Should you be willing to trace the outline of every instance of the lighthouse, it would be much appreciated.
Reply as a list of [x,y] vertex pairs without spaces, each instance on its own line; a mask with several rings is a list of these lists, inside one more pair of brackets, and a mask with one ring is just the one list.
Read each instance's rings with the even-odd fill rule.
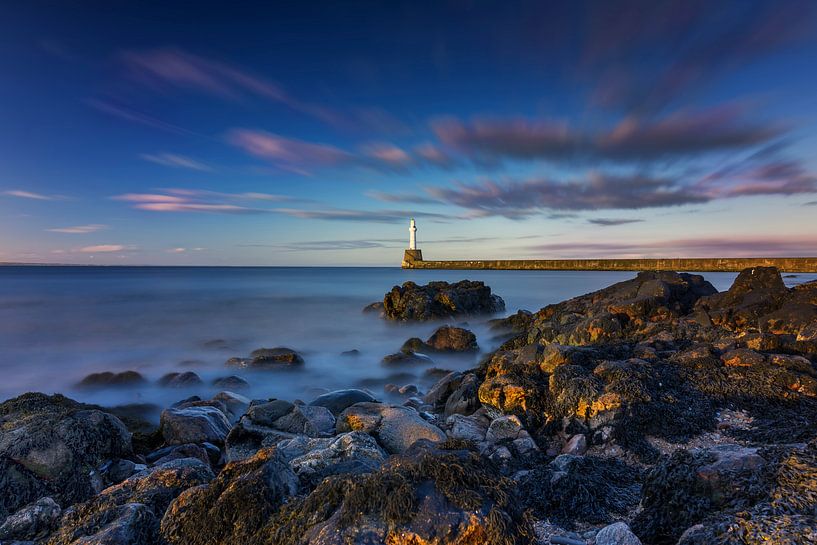
[[409,231],[410,235],[409,240],[409,250],[416,250],[416,233],[417,229],[415,220],[411,217]]
[[415,220],[411,217],[409,228],[409,247],[405,250],[402,265],[403,268],[416,268],[418,262],[423,262],[422,252],[417,248],[416,239],[416,233],[417,229]]

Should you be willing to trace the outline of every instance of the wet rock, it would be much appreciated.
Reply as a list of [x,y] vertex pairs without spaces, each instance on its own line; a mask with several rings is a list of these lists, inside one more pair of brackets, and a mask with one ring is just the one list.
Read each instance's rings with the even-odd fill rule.
[[63,509],[50,497],[45,497],[39,499],[35,502],[24,507],[6,518],[0,528],[0,542],[16,540],[32,540],[41,539],[48,535],[57,526]]
[[[278,448],[283,452],[290,450],[302,452],[291,458],[289,464],[293,471],[303,481],[316,485],[325,477],[336,474],[352,474],[367,473],[377,470],[388,456],[370,435],[360,432],[347,432],[332,438],[320,439],[297,438],[279,443]],[[302,445],[294,446],[293,442],[302,442]]]
[[101,472],[104,479],[111,484],[117,484],[126,479],[138,471],[146,467],[130,460],[122,459],[118,459],[106,464]]
[[478,350],[477,340],[475,335],[470,331],[464,328],[449,326],[442,326],[436,330],[425,342],[417,338],[413,338],[406,341],[401,349],[404,352],[426,352],[451,353],[474,352]]
[[476,375],[469,373],[463,377],[459,384],[456,388],[446,400],[443,412],[445,417],[455,414],[470,415],[480,407],[478,391],[479,387],[479,380]]
[[770,364],[786,368],[798,372],[810,374],[814,374],[815,370],[814,366],[810,360],[802,356],[783,354],[768,354],[768,360]]
[[357,349],[350,349],[352,350],[348,350],[341,352],[341,356],[346,357],[354,358],[360,356],[361,352]]
[[223,443],[230,430],[230,423],[222,411],[214,407],[201,406],[199,407],[173,408],[163,411],[161,417],[161,430],[166,443],[178,445],[188,443]]
[[333,415],[337,416],[347,408],[355,403],[366,402],[376,402],[377,400],[369,393],[363,390],[357,389],[345,389],[343,390],[336,390],[319,396],[309,404],[311,405],[325,407],[331,411]]
[[63,506],[82,501],[98,492],[102,480],[95,469],[112,459],[132,457],[131,435],[117,417],[90,406],[81,404],[60,395],[49,396],[37,393],[28,393],[0,404],[0,491],[0,520],[24,506],[44,496],[49,496]]
[[272,427],[285,432],[293,434],[305,435],[311,437],[318,437],[332,435],[335,427],[335,418],[329,409],[319,406],[296,405],[288,413],[275,420]]
[[409,352],[400,352],[386,356],[382,359],[382,363],[386,365],[430,365],[434,363],[431,358],[423,354],[407,351]]
[[162,448],[147,454],[145,458],[148,463],[152,465],[160,465],[174,460],[186,458],[192,458],[197,459],[206,464],[210,464],[211,460],[207,450],[203,445],[188,443],[189,444],[175,445]]
[[617,522],[601,529],[595,536],[595,545],[641,545],[641,541],[632,532],[627,524],[623,522]]
[[275,429],[269,426],[256,424],[247,416],[243,416],[239,421],[230,431],[225,441],[225,454],[228,462],[236,462],[250,458],[262,449],[272,447],[282,441],[295,438],[294,434]]
[[758,267],[743,270],[738,276],[728,291],[710,296],[700,301],[699,307],[707,312],[714,325],[724,327],[730,330],[736,330],[751,326],[757,326],[759,318],[778,309],[781,305],[788,292],[777,269],[772,267]]
[[462,382],[462,374],[458,372],[449,372],[437,381],[423,398],[425,402],[437,408],[442,408],[449,397],[459,386]]
[[303,357],[295,351],[289,348],[283,347],[277,347],[275,348],[262,348],[255,350],[250,354],[250,358],[230,358],[227,362],[228,366],[243,368],[268,369],[283,368],[298,366],[304,363]]
[[337,432],[342,433],[350,431],[361,431],[374,436],[383,447],[390,453],[399,453],[404,452],[416,442],[422,440],[428,440],[434,442],[440,442],[446,439],[445,433],[437,427],[427,422],[414,410],[407,407],[375,403],[360,403],[350,407],[341,413],[337,421]]
[[749,349],[735,349],[722,355],[721,358],[724,364],[729,367],[749,367],[762,365],[766,360],[764,355]]
[[212,385],[218,388],[230,391],[243,391],[249,389],[251,384],[242,377],[235,375],[217,378],[212,383]]
[[587,442],[585,434],[576,434],[570,438],[562,449],[561,454],[582,455],[587,451]]
[[445,422],[448,435],[451,439],[470,441],[477,443],[484,441],[490,423],[490,419],[483,415],[477,415],[465,416],[458,414],[454,414],[446,418]]
[[211,400],[222,403],[226,407],[227,415],[232,423],[238,420],[239,417],[242,416],[249,406],[251,401],[250,399],[238,393],[227,391],[222,391],[215,395]]
[[125,371],[123,372],[107,372],[93,373],[88,375],[76,385],[81,388],[125,387],[138,385],[147,383],[142,375],[135,371]]
[[482,282],[465,280],[452,284],[445,282],[431,282],[423,287],[408,281],[401,286],[396,286],[383,298],[384,314],[386,318],[399,321],[420,321],[462,315],[487,314],[504,311],[505,305],[501,298],[491,293],[491,289]]
[[62,517],[59,529],[48,542],[53,545],[81,543],[130,544],[152,544],[157,542],[158,522],[170,503],[181,493],[189,488],[205,484],[214,478],[209,466],[198,460],[189,458],[172,461],[141,472],[117,485],[108,488],[88,502],[76,506]]
[[384,303],[379,301],[365,306],[362,311],[364,313],[375,313],[381,316],[385,315],[384,314]]
[[203,384],[201,378],[194,372],[188,371],[183,373],[173,372],[166,374],[159,379],[158,384],[161,386],[173,388],[187,388]]
[[294,404],[288,401],[275,399],[265,402],[257,402],[253,401],[247,411],[247,416],[253,424],[265,426],[273,426],[274,422],[285,415],[291,412],[294,408]]
[[529,311],[525,310],[520,310],[516,313],[505,318],[489,320],[488,324],[491,330],[499,332],[516,333],[523,333],[531,323],[533,314]]
[[[236,543],[261,543],[261,537],[253,538],[288,497],[297,492],[298,481],[284,457],[274,448],[262,450],[247,460],[229,463],[211,483],[187,489],[172,502],[162,518],[160,532],[162,538],[172,545],[194,545]],[[236,516],[240,516],[240,523],[236,523]],[[268,542],[277,542],[273,539]]]

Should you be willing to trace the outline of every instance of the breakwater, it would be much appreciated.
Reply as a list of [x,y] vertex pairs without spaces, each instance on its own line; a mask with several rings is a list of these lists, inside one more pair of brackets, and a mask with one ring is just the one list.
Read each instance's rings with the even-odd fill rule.
[[620,271],[668,270],[679,271],[720,272],[738,272],[746,268],[773,266],[782,271],[796,273],[817,273],[817,257],[747,258],[661,258],[639,259],[577,259],[543,260],[423,260],[419,250],[407,250],[402,261],[402,267],[408,269],[500,270],[575,270]]

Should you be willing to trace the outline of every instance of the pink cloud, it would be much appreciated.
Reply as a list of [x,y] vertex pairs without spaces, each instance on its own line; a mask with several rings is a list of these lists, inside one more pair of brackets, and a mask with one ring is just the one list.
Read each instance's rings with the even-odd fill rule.
[[102,245],[98,245],[82,247],[78,251],[82,253],[109,253],[120,252],[129,248],[125,246],[118,244],[106,244]]
[[354,158],[351,154],[331,145],[317,144],[295,139],[287,138],[263,131],[244,129],[236,129],[229,132],[227,138],[230,143],[257,157],[292,165],[309,165],[332,166],[350,162]]

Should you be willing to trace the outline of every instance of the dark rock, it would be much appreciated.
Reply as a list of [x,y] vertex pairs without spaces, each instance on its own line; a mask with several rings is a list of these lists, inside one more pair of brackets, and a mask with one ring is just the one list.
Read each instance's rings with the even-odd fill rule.
[[595,536],[595,545],[642,545],[641,542],[635,534],[633,534],[628,525],[623,522],[617,522],[601,529]]
[[491,293],[491,289],[482,282],[465,280],[452,284],[445,282],[431,282],[423,287],[408,281],[401,286],[396,286],[383,298],[384,314],[387,319],[402,321],[425,320],[463,315],[489,314],[504,311],[505,305],[501,298]]
[[60,395],[49,396],[37,393],[28,393],[0,404],[0,491],[0,520],[41,497],[50,496],[62,506],[85,500],[99,491],[101,479],[96,470],[108,460],[132,457],[131,435],[118,418],[95,407],[81,404]]
[[255,350],[251,353],[250,358],[230,358],[226,363],[230,367],[267,369],[284,368],[298,366],[304,363],[303,357],[292,349],[281,347],[274,348],[262,348]]
[[476,375],[472,374],[467,374],[446,400],[443,412],[445,417],[455,414],[460,414],[467,415],[471,414],[480,407],[480,403],[478,391],[480,383]]
[[325,407],[331,411],[333,415],[337,416],[344,410],[350,406],[362,402],[376,402],[377,400],[370,394],[364,390],[356,389],[345,389],[330,392],[317,397],[309,405]]
[[462,382],[462,374],[458,372],[449,372],[440,379],[432,387],[424,397],[424,401],[436,408],[440,408],[444,407],[445,403],[452,393],[459,387]]
[[390,453],[399,453],[404,452],[416,442],[422,440],[440,442],[446,439],[445,433],[437,427],[427,422],[414,410],[407,407],[377,403],[359,403],[348,408],[342,412],[337,421],[337,432],[361,431],[374,436],[383,447]]
[[524,310],[520,310],[516,313],[505,318],[490,320],[488,323],[491,330],[506,333],[521,333],[526,331],[532,320],[533,315],[530,311]]
[[212,398],[212,401],[222,403],[225,407],[227,412],[225,413],[233,424],[248,409],[251,401],[243,395],[228,391],[221,391]]
[[58,524],[62,511],[59,505],[51,497],[44,497],[31,504],[24,507],[15,513],[7,517],[0,527],[0,542],[16,540],[35,540],[45,538]]
[[247,412],[248,417],[252,423],[265,426],[273,426],[275,421],[292,411],[294,407],[293,403],[283,400],[278,400],[274,399],[266,402],[252,402]]
[[92,373],[88,375],[76,385],[81,388],[125,387],[143,384],[147,383],[142,375],[135,371],[126,371],[117,373],[109,372]]
[[469,330],[457,327],[449,326],[442,326],[435,331],[425,342],[418,338],[412,338],[406,341],[400,350],[408,353],[417,352],[457,353],[468,352],[474,352],[478,350],[476,336]]
[[250,384],[242,377],[235,375],[217,378],[212,383],[214,387],[232,391],[243,391],[250,388]]
[[361,352],[357,349],[350,349],[352,350],[348,350],[341,352],[341,356],[346,357],[357,357],[361,355]]
[[206,464],[210,464],[211,461],[207,451],[203,445],[188,443],[189,444],[173,445],[162,448],[147,454],[146,460],[149,464],[160,465],[174,460],[186,458],[192,458],[197,459]]
[[309,437],[318,437],[332,435],[335,427],[335,418],[328,408],[320,406],[295,405],[291,411],[277,419],[273,424],[273,428],[292,434],[305,435]]
[[[112,461],[104,467],[102,474],[103,478],[110,484],[116,484],[128,478],[139,470],[139,465],[131,460],[121,459]],[[144,465],[140,467],[144,470]]]
[[310,438],[300,437],[279,443],[278,448],[289,461],[289,465],[302,482],[315,486],[328,476],[338,474],[354,474],[369,473],[378,469],[387,457],[374,438],[364,432],[348,432],[329,438]]
[[211,483],[205,485],[189,488],[175,499],[163,516],[161,523],[161,537],[172,545],[215,545],[229,543],[259,544],[263,542],[281,543],[275,539],[255,537],[288,497],[297,492],[298,480],[283,457],[275,448],[261,450],[250,459],[229,463]]
[[382,317],[384,313],[384,302],[374,302],[368,305],[363,308],[363,313],[376,313]]
[[[146,505],[139,503],[128,503],[123,505],[111,508],[98,515],[92,513],[75,522],[69,519],[76,526],[68,526],[51,536],[48,545],[152,545],[157,543],[158,538],[156,530],[159,522],[153,511]],[[67,526],[70,522],[64,522]]]
[[203,443],[201,442],[223,443],[230,430],[230,424],[224,413],[215,407],[199,406],[200,407],[173,408],[163,411],[161,417],[161,426],[162,434],[167,444]]
[[188,371],[183,373],[173,372],[166,374],[159,379],[158,383],[162,386],[174,388],[187,388],[203,384],[203,380],[194,372]]
[[388,365],[429,365],[433,364],[432,359],[423,354],[412,352],[399,352],[394,354],[388,355],[383,358],[382,363]]

